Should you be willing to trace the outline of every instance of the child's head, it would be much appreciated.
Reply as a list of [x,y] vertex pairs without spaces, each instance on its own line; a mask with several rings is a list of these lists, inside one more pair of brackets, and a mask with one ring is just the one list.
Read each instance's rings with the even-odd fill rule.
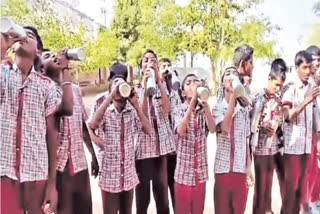
[[[123,75],[115,75],[110,81],[109,87],[109,91],[110,93],[118,87],[118,85],[124,82],[126,82],[126,81]],[[117,92],[115,98],[114,96],[114,100],[119,101],[125,100],[126,99],[122,97],[119,92]]]
[[303,50],[303,51],[298,52],[295,57],[295,64],[297,71],[298,76],[302,82],[306,84],[311,74],[312,59],[312,55],[308,53],[309,52]]
[[193,95],[193,88],[194,84],[200,84],[200,82],[198,78],[195,74],[189,74],[183,79],[182,84],[182,92],[185,99],[191,99]]
[[280,58],[273,60],[271,67],[271,71],[268,76],[268,81],[267,90],[269,94],[275,94],[279,92],[282,88],[284,81],[285,83],[287,68],[286,64],[284,60]]
[[232,86],[232,79],[235,78],[231,76],[237,76],[239,79],[239,73],[238,73],[236,68],[234,67],[228,67],[223,74],[221,79],[221,83],[224,89],[225,90],[230,92],[233,91]]

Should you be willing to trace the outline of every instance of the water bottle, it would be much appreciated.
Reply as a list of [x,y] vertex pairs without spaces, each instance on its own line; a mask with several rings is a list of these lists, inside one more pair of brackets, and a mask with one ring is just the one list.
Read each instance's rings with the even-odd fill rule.
[[131,87],[128,83],[124,82],[119,85],[119,89],[118,89],[121,96],[125,98],[129,97],[131,93]]
[[147,94],[149,97],[154,95],[156,92],[156,87],[155,72],[153,68],[148,68],[148,71],[149,69],[151,75],[149,77],[147,80]]
[[200,86],[200,87],[197,88],[197,93],[198,97],[202,102],[206,102],[209,98],[210,94],[210,91],[205,87]]
[[175,71],[174,70],[170,70],[169,72],[171,75],[172,76],[171,81],[173,90],[177,91],[178,89],[179,91],[180,86],[180,82],[177,76]]
[[84,48],[74,48],[72,49],[68,49],[66,53],[68,59],[70,60],[83,61],[85,58],[85,52]]
[[5,34],[13,38],[22,38],[26,37],[26,33],[24,28],[23,27],[19,25],[14,23],[10,18],[6,17],[2,17],[1,19],[0,17],[0,23],[1,33]]
[[244,88],[242,84],[239,79],[239,77],[233,74],[231,74],[230,77],[232,79],[232,83],[230,84],[232,84],[233,92],[234,93],[236,98],[240,97],[244,95]]
[[[271,148],[271,147],[273,140],[274,136],[270,136],[272,137],[267,137],[266,142],[265,144],[267,148]],[[272,120],[272,127],[275,131],[278,127],[278,122],[274,120]]]
[[258,128],[262,112],[264,104],[263,99],[257,99],[257,101],[255,105],[254,104],[253,113],[251,119],[251,132],[253,133],[252,144],[253,146],[257,146],[259,133],[259,128]]

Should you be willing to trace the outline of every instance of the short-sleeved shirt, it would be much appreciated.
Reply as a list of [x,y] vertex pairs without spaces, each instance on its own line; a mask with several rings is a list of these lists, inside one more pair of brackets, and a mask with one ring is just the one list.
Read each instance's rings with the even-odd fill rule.
[[[284,150],[284,154],[291,154],[296,155],[309,154],[311,153],[313,122],[313,104],[311,101],[293,120],[284,123],[284,143],[285,141]],[[301,104],[307,95],[311,90],[311,84],[309,83],[305,85],[302,82],[297,76],[295,81],[288,83],[287,89],[284,93],[282,99],[283,105],[289,105],[295,108]]]
[[[136,147],[136,159],[145,159],[157,157],[171,153],[175,151],[175,142],[172,128],[169,121],[169,117],[163,111],[161,96],[160,90],[157,85],[156,94],[152,97],[147,98],[148,101],[147,106],[147,116],[152,127],[153,128],[151,134],[145,134],[142,130],[139,132]],[[142,86],[136,88],[138,95],[140,104],[142,104],[144,97],[145,90]],[[167,92],[165,81],[162,86]]]
[[57,157],[58,158],[57,165],[57,170],[62,172],[64,169],[69,159],[70,173],[73,174],[77,173],[83,170],[87,169],[87,163],[83,143],[83,124],[88,118],[82,98],[80,88],[76,84],[72,84],[73,102],[73,112],[72,116],[63,116],[60,121],[61,121],[59,133],[60,137],[60,143],[58,148]]
[[[222,131],[217,132],[217,144],[215,162],[215,168],[214,170],[216,174],[235,172],[242,173],[246,173],[247,165],[247,158],[249,151],[250,124],[249,113],[248,109],[243,107],[237,103],[233,113],[231,127],[229,134]],[[215,120],[216,126],[220,126],[225,117],[228,107],[228,102],[224,98],[222,101],[217,103],[213,110],[213,115]]]
[[[269,96],[266,92],[266,90],[262,91],[264,92],[259,93],[255,96],[253,100],[253,104],[254,104],[259,101],[261,101],[264,103],[264,107],[261,114],[265,114],[264,118],[263,118],[262,122],[269,122],[273,121],[274,123],[278,124],[277,127],[281,127],[283,122],[283,116],[281,108],[282,102],[281,104],[281,99],[277,96]],[[275,135],[271,144],[271,148],[266,146],[266,142],[268,137],[266,134],[259,132],[258,144],[257,145],[253,150],[253,154],[256,155],[273,155],[279,152],[280,147],[280,143],[278,137]]]
[[[94,103],[91,109],[89,122],[89,124],[92,119],[94,115],[101,105],[106,98],[108,96],[109,92],[106,92],[97,96],[96,97]],[[93,145],[94,151],[96,155],[99,166],[100,172],[101,170],[103,150],[103,149],[98,146],[94,143]],[[100,140],[104,139],[104,133],[101,125],[95,130],[95,134],[99,137]]]
[[1,95],[0,102],[0,161],[0,176],[7,176],[12,179],[22,182],[44,180],[48,179],[48,154],[46,136],[46,118],[51,115],[56,111],[60,101],[58,97],[55,85],[50,79],[36,72],[33,67],[25,81],[22,80],[22,74],[17,65],[15,64],[11,67],[7,67],[1,66],[0,85],[0,91]]
[[135,166],[135,162],[134,141],[137,136],[138,130],[142,129],[141,124],[138,118],[136,111],[128,101],[125,108],[122,112],[118,112],[112,104],[108,108],[104,114],[102,124],[102,129],[104,133],[103,138],[104,148],[102,156],[101,174],[100,177],[99,185],[102,190],[108,192],[116,193],[133,189],[139,182]]
[[[183,137],[178,136],[177,146],[176,150],[177,156],[177,161],[174,178],[177,183],[189,186],[194,186],[198,183],[202,183],[208,180],[208,172],[207,149],[207,144],[208,128],[206,122],[205,113],[203,108],[198,108],[191,114],[189,123],[186,130],[186,135]],[[181,109],[177,112],[175,120],[177,124],[176,123],[176,127],[178,127],[184,117],[187,110],[190,105],[185,102],[181,105]]]

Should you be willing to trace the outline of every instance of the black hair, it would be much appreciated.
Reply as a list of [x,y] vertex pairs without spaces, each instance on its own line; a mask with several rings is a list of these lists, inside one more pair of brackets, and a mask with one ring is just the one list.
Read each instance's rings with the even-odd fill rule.
[[119,76],[120,75],[124,77],[122,78],[126,80],[128,76],[128,73],[127,66],[124,65],[120,63],[117,62],[115,63],[111,66],[110,73],[108,80],[110,80],[114,78],[115,76]]
[[139,67],[141,70],[142,66],[142,61],[144,57],[147,53],[149,53],[153,54],[156,59],[157,59],[157,55],[156,54],[153,50],[149,49],[147,49],[144,53],[142,59],[140,60]]
[[295,59],[295,66],[298,67],[303,63],[311,63],[312,61],[312,55],[307,52],[308,51],[303,50],[301,51],[300,51],[296,54]]
[[234,64],[237,68],[239,66],[241,61],[245,62],[252,58],[254,51],[254,50],[251,46],[247,45],[243,45],[235,49],[234,54]]
[[46,48],[43,48],[42,52],[48,52],[49,51],[50,53],[50,49]]
[[36,28],[35,28],[31,26],[25,26],[22,28],[32,31],[36,38],[37,42],[37,46],[38,50],[43,51],[43,44],[40,36]]
[[314,56],[320,56],[320,48],[317,46],[313,45],[309,47],[305,50],[308,52],[308,53]]
[[171,61],[167,58],[161,58],[158,63],[160,64],[161,63],[167,62],[171,64]]
[[182,82],[181,88],[183,92],[184,89],[184,85],[188,77],[197,77],[197,75],[193,74],[189,74],[185,76]]
[[221,85],[223,82],[224,77],[227,73],[231,73],[231,72],[239,76],[238,71],[237,73],[237,68],[232,66],[231,67],[227,67],[222,75],[221,80]]
[[111,92],[111,88],[113,84],[113,80],[117,78],[121,78],[122,79],[126,82],[126,78],[122,75],[121,74],[117,74],[115,75],[110,79],[109,83],[109,87],[107,88],[109,88],[109,92]]
[[287,66],[285,62],[282,58],[278,58],[274,60],[271,65],[271,70],[268,76],[272,79],[281,78],[283,82],[286,78],[286,73],[288,70]]

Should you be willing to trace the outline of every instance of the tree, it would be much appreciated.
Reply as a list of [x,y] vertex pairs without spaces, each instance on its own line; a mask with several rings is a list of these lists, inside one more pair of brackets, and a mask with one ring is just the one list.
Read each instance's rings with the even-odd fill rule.
[[246,1],[246,3],[242,5],[225,0],[217,0],[213,1],[209,0],[192,0],[190,4],[182,9],[179,22],[180,28],[184,33],[181,45],[181,48],[192,53],[201,53],[209,57],[211,61],[212,73],[215,88],[217,87],[225,60],[232,58],[234,49],[239,45],[248,44],[255,48],[255,57],[270,57],[274,56],[273,49],[275,42],[273,41],[266,41],[265,37],[267,33],[273,30],[272,26],[268,24],[267,20],[255,17],[250,17],[241,22],[240,20],[247,9],[256,4],[256,1]]
[[77,73],[78,71],[89,73],[95,71],[96,69],[110,66],[113,61],[117,58],[118,48],[118,41],[114,34],[109,31],[111,30],[102,30],[98,33],[98,37],[96,41],[92,39],[86,42],[84,38],[86,31],[84,24],[80,23],[78,27],[72,27],[71,21],[69,20],[67,16],[63,17],[59,16],[54,9],[54,0],[34,0],[28,6],[25,0],[6,0],[1,6],[1,15],[11,17],[14,21],[23,25],[30,25],[37,28],[42,39],[45,47],[53,51],[57,51],[63,48],[84,47],[86,48],[86,60],[81,63],[75,63],[77,65]]

